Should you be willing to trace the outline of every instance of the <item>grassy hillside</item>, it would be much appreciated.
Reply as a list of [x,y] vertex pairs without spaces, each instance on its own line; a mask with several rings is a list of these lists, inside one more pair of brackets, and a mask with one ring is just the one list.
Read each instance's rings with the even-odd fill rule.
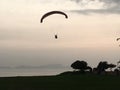
[[50,76],[39,76],[23,77],[10,77],[0,78],[0,90],[120,90],[120,76],[101,75],[90,75],[86,74],[84,75],[80,75],[62,74],[64,75]]

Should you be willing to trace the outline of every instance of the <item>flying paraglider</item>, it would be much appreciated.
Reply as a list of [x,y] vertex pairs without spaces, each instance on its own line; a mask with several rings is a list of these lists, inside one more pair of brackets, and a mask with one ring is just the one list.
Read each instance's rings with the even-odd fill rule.
[[40,20],[41,23],[43,23],[43,20],[47,17],[54,14],[59,14],[64,15],[66,19],[68,18],[67,14],[63,13],[65,12],[59,11],[51,11],[43,15],[41,19]]
[[[68,18],[67,14],[61,11],[51,11],[49,12],[48,12],[41,17],[40,22],[41,23],[43,23],[44,19],[49,16],[55,14],[57,14],[64,15],[66,19]],[[58,35],[56,33],[54,37],[56,38],[54,39],[58,39]]]

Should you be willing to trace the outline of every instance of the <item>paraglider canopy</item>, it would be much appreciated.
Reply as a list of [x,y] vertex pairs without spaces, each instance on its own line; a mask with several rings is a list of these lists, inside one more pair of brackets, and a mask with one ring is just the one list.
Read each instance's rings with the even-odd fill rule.
[[[117,38],[116,41],[119,41],[120,39],[120,38]],[[119,46],[120,48],[120,45]]]
[[120,41],[120,38],[115,39],[118,41],[119,39]]
[[41,19],[40,20],[41,23],[43,23],[43,20],[47,17],[54,14],[59,14],[64,15],[66,19],[68,18],[67,14],[63,13],[65,12],[59,11],[51,11],[43,15]]

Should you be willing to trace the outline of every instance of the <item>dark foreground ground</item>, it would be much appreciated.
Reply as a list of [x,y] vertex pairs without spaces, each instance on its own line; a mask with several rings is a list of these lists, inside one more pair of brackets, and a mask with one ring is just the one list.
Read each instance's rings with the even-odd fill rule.
[[82,74],[78,75],[66,74],[60,74],[62,75],[50,76],[34,76],[26,77],[28,76],[22,77],[1,77],[0,80],[0,90],[120,90],[120,76],[108,75],[98,75],[88,74],[80,75]]

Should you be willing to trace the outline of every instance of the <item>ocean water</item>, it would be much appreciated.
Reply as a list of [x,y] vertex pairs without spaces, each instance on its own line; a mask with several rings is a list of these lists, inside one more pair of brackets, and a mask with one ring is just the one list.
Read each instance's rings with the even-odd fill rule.
[[0,68],[0,77],[8,77],[21,76],[42,76],[55,75],[59,74],[66,71],[70,71],[70,69],[63,69],[65,68],[60,69],[56,68],[58,69],[47,69],[33,68],[27,69],[29,68]]

